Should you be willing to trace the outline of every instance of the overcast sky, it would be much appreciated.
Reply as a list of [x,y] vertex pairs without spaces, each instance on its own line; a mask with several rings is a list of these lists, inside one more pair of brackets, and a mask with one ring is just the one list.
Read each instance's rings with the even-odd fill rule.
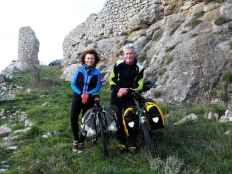
[[17,60],[18,42],[18,36],[19,28],[23,26],[30,26],[35,31],[36,35],[40,42],[40,46],[39,59],[41,63],[47,63],[52,60],[62,58],[63,54],[62,47],[62,43],[65,36],[80,23],[84,22],[87,17],[92,13],[98,13],[103,7],[106,0],[0,0],[0,21],[1,25],[0,30],[0,71],[6,67],[13,60]]

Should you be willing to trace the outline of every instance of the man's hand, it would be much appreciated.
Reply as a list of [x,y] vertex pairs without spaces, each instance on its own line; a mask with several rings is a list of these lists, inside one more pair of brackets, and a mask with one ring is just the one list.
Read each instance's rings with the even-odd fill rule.
[[82,103],[85,104],[87,103],[89,96],[87,93],[83,93],[81,96],[82,100]]
[[128,94],[128,88],[120,88],[117,94],[118,97],[120,97],[124,96]]

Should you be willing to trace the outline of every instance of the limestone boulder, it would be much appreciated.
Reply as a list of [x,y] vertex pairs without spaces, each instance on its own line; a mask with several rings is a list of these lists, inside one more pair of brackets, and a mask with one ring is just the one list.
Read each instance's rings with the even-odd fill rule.
[[231,4],[230,0],[220,3],[212,1],[208,2],[200,0],[190,0],[186,1],[180,0],[113,0],[108,0],[102,10],[97,14],[90,16],[87,21],[81,24],[66,37],[64,43],[64,53],[67,63],[74,61],[78,62],[80,53],[87,47],[91,47],[95,49],[100,53],[102,58],[101,67],[104,73],[111,71],[112,65],[117,60],[121,58],[120,53],[125,43],[133,43],[137,51],[138,60],[142,62],[145,66],[145,78],[152,81],[156,86],[145,94],[162,101],[174,103],[179,102],[205,100],[209,97],[209,92],[222,82],[223,74],[231,69],[232,65],[232,37]]
[[18,50],[18,59],[16,65],[17,68],[22,71],[33,69],[31,68],[39,64],[38,56],[39,48],[39,41],[36,36],[34,31],[33,31],[31,27],[21,27],[19,31]]
[[220,10],[222,16],[226,18],[227,19],[228,19],[232,20],[232,3],[229,1],[223,5]]

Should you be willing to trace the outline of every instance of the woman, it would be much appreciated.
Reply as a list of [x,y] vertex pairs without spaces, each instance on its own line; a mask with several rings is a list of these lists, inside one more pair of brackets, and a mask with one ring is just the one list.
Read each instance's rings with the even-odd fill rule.
[[94,102],[93,103],[94,97],[99,91],[101,87],[101,77],[100,72],[96,67],[96,65],[99,61],[99,57],[97,52],[93,49],[87,49],[89,50],[84,51],[82,55],[81,56],[81,65],[77,67],[77,68],[72,77],[71,82],[71,87],[73,92],[73,96],[71,108],[71,126],[73,134],[74,139],[73,142],[73,152],[81,153],[83,148],[83,145],[84,137],[79,134],[79,124],[78,122],[80,113],[82,110],[82,115],[90,108],[93,106]]

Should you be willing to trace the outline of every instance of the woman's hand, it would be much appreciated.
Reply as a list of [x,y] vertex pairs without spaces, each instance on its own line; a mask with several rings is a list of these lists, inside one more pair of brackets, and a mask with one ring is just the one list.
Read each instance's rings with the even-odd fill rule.
[[87,103],[89,96],[87,93],[83,93],[81,96],[82,100],[82,103],[85,104]]
[[128,94],[128,88],[120,88],[117,94],[118,97],[120,97],[124,96]]

